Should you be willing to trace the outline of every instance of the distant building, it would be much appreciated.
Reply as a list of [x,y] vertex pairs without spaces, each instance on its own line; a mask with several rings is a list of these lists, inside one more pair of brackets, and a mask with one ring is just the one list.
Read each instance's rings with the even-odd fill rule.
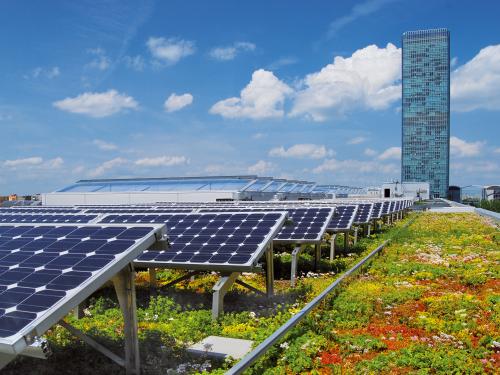
[[430,197],[447,197],[449,182],[450,107],[450,35],[447,29],[426,30],[405,32],[402,38],[402,88],[402,182],[430,182]]
[[251,176],[226,176],[192,177],[146,178],[112,179],[80,180],[55,192],[40,194],[43,205],[91,205],[114,204],[139,204],[144,203],[153,204],[157,202],[207,202],[241,200],[287,200],[324,198],[324,194],[312,192],[316,185],[314,182],[293,180],[277,179],[269,177]]
[[461,187],[457,186],[449,186],[448,195],[447,199],[458,203],[461,203]]
[[500,200],[500,185],[490,185],[488,186],[484,186],[482,192],[482,199],[491,201],[494,200]]
[[389,182],[382,185],[381,194],[380,198],[398,198],[403,197],[413,199],[426,200],[430,198],[429,193],[429,182]]

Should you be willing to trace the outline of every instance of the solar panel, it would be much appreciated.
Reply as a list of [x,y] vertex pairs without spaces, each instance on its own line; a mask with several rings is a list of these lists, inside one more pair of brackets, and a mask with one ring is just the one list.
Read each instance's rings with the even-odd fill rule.
[[6,214],[0,211],[0,223],[88,223],[96,219],[98,215],[70,214],[28,214],[20,213]]
[[119,208],[98,208],[88,209],[84,210],[85,213],[92,214],[96,214],[119,213],[134,213],[155,212],[159,213],[164,212],[179,212],[188,213],[194,210],[190,208],[173,208],[169,207],[155,208],[141,208],[135,207],[131,208],[121,207]]
[[217,209],[200,209],[200,212],[213,212],[217,210],[221,212],[249,212],[272,211],[287,211],[289,220],[273,240],[277,243],[313,243],[321,241],[334,212],[334,208],[328,207],[305,207],[301,208],[277,207],[243,207],[237,208]]
[[163,235],[164,225],[103,225],[37,224],[33,225],[19,224],[0,224],[0,352],[19,354],[29,343],[29,337],[39,336],[66,315],[73,308],[155,242],[155,234]]
[[71,213],[76,214],[81,212],[81,209],[69,208],[52,208],[41,206],[37,207],[33,207],[27,208],[26,207],[20,208],[0,208],[0,213],[59,213],[61,214],[66,213]]
[[391,205],[391,201],[385,201],[384,200],[383,205],[382,215],[389,215],[391,213],[390,209]]
[[373,208],[373,204],[371,203],[361,203],[357,205],[358,207],[354,220],[355,225],[356,224],[368,224],[371,219],[371,215]]
[[335,213],[333,217],[328,226],[328,230],[334,232],[348,231],[352,227],[357,210],[357,205],[340,205],[335,208]]
[[390,202],[389,213],[394,213],[395,211],[396,206],[396,202],[394,201],[392,201]]
[[136,261],[139,266],[215,270],[252,270],[268,245],[280,230],[286,219],[286,212],[232,213],[228,212],[209,213],[173,214],[139,214],[135,215],[119,214],[109,215],[103,218],[101,222],[112,222],[166,223],[167,234],[171,247],[167,250],[158,251],[154,250],[145,251]]
[[383,203],[384,202],[375,202],[373,205],[372,216],[371,214],[372,219],[380,219],[382,215]]

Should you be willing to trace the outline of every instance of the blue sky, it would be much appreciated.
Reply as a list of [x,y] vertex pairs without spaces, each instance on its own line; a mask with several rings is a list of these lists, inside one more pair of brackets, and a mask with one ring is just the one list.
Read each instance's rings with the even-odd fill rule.
[[490,1],[437,1],[429,2],[396,0],[283,2],[279,1],[167,1],[118,2],[104,1],[1,2],[0,11],[2,57],[0,66],[0,194],[48,192],[82,178],[246,174],[305,179],[321,182],[368,186],[400,177],[401,116],[400,109],[400,39],[403,31],[446,26],[451,31],[452,80],[451,150],[451,183],[460,185],[500,183],[500,23],[500,4]]

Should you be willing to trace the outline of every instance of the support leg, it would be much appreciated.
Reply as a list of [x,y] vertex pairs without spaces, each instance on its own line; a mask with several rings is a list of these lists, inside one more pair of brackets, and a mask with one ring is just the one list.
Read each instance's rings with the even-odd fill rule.
[[82,319],[84,316],[83,307],[83,303],[78,305],[73,309],[73,315],[75,319]]
[[371,233],[371,224],[369,224],[371,223],[367,224],[366,229],[366,236],[369,237]]
[[354,236],[353,245],[356,245],[357,244],[358,234],[359,227],[355,227],[354,230]]
[[347,232],[344,232],[344,251],[347,251],[349,247],[349,232],[345,231]]
[[135,290],[135,273],[132,264],[129,264],[112,278],[124,320],[125,361],[126,374],[140,374],[140,364],[139,347],[137,327],[136,295]]
[[157,281],[156,268],[149,268],[149,276],[150,288],[152,289],[156,289],[157,287]]
[[272,242],[269,246],[268,250],[266,252],[266,291],[268,298],[274,295],[274,259],[273,250],[273,246]]
[[298,264],[298,256],[302,250],[302,246],[296,246],[292,252],[291,267],[291,280],[290,278],[291,287],[294,287],[296,283],[297,272]]
[[321,258],[321,243],[317,243],[319,244],[315,244],[315,272],[318,272],[319,270]]
[[330,246],[330,261],[334,261],[333,260],[335,256],[335,242],[337,234],[333,234],[331,235]]
[[223,305],[224,297],[227,292],[238,277],[239,277],[240,273],[238,272],[234,272],[229,275],[224,276],[220,278],[214,286],[213,289],[212,317],[213,320],[216,320],[223,312]]

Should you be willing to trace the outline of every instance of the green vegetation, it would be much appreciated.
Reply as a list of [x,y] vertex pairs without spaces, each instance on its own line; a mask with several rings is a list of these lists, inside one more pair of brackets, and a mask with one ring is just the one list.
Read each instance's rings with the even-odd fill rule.
[[500,213],[500,200],[496,199],[497,200],[481,200],[479,204],[479,207],[484,209]]

